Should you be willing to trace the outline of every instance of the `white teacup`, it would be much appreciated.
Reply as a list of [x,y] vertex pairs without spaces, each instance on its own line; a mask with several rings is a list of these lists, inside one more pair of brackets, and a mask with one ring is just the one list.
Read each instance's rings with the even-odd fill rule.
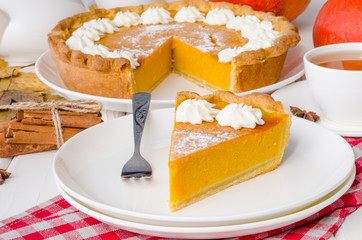
[[81,0],[0,0],[0,56],[13,63],[20,64],[24,63],[25,64],[34,63],[41,54],[48,49],[47,35],[56,24],[62,19],[87,10]]
[[[319,47],[308,51],[304,56],[304,65],[306,78],[313,97],[319,105],[321,109],[321,116],[324,118],[342,125],[355,126],[362,126],[362,70],[338,70],[333,68],[318,66],[322,58],[339,58],[339,60],[348,60],[346,59],[341,59],[345,56],[353,55],[353,57],[357,57],[362,61],[362,43],[343,43],[341,44],[335,44]],[[333,61],[338,59],[329,59]]]

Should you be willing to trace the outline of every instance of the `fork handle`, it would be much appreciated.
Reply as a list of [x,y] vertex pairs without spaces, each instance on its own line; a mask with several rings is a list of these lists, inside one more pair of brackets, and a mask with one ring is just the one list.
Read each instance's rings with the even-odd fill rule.
[[151,95],[148,93],[143,92],[139,93],[133,94],[132,99],[133,117],[134,135],[135,154],[136,153],[140,153],[140,144],[144,127],[148,112],[151,98]]

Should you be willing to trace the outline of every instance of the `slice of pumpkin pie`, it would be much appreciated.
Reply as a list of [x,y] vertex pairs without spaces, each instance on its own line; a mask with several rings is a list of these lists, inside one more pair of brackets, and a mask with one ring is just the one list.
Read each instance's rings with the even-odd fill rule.
[[253,93],[249,95],[240,97],[226,91],[217,91],[212,95],[201,96],[192,92],[179,92],[176,98],[175,111],[175,121],[171,139],[171,146],[169,156],[170,198],[169,203],[171,210],[175,211],[231,186],[272,170],[279,165],[288,142],[291,119],[290,115],[286,114],[281,103],[274,101],[271,96],[259,93]]

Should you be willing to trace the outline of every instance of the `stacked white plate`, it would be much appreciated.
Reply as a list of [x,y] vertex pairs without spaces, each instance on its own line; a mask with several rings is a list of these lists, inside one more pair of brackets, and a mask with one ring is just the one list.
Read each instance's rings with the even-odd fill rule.
[[133,155],[133,137],[132,116],[130,115],[100,124],[84,131],[66,142],[56,154],[53,165],[55,180],[61,194],[68,202],[78,209],[99,220],[123,229],[143,234],[174,238],[223,238],[247,235],[282,227],[312,215],[336,200],[348,190],[354,179],[355,173],[353,151],[346,141],[338,135],[314,123],[298,118],[293,118],[289,143],[281,164],[277,169],[227,189],[176,212],[171,213],[167,205],[168,193],[168,156],[171,132],[173,125],[174,110],[170,108],[150,111],[143,136],[141,150],[142,154],[153,166],[153,177],[149,179],[121,179],[120,172],[125,162]]

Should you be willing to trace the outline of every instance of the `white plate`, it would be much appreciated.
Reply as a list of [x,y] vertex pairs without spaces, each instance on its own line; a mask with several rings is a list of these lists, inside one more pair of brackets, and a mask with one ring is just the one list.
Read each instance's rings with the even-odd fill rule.
[[272,94],[274,99],[282,102],[286,111],[290,113],[290,106],[295,106],[307,111],[312,111],[317,113],[320,117],[320,119],[317,123],[343,136],[354,137],[362,137],[362,126],[356,126],[342,125],[338,123],[333,122],[325,118],[321,112],[320,108],[314,99],[311,93],[306,79],[289,85],[279,89]]
[[[36,63],[36,73],[40,80],[55,91],[67,98],[71,100],[78,99],[93,99],[103,103],[103,108],[109,110],[127,112],[132,112],[131,104],[131,100],[127,99],[121,99],[102,97],[85,94],[69,90],[62,81],[57,71],[55,63],[49,50],[40,56]],[[170,74],[152,93],[152,98],[151,109],[170,107],[174,107],[174,100],[177,92],[182,91],[193,91],[203,95],[210,92],[188,81],[181,76],[176,74]],[[277,83],[261,88],[239,94],[240,95],[244,95],[256,91],[266,93],[271,92],[296,80],[301,77],[304,73],[303,56],[306,50],[303,46],[299,45],[288,53],[280,78]]]
[[151,164],[153,168],[153,179],[125,180],[120,179],[120,171],[125,162],[132,156],[133,148],[132,115],[127,116],[100,124],[84,131],[65,143],[58,151],[54,159],[53,168],[56,181],[60,186],[73,196],[94,208],[110,215],[133,221],[172,226],[212,226],[254,221],[278,216],[298,210],[310,204],[332,191],[345,181],[350,174],[354,165],[354,155],[352,149],[345,140],[336,134],[304,119],[293,118],[290,140],[281,165],[273,171],[227,189],[174,213],[170,212],[167,202],[169,197],[168,172],[168,156],[171,131],[173,127],[173,109],[163,109],[151,111],[146,123],[141,150],[144,156]]
[[350,188],[355,178],[355,167],[352,173],[344,183],[336,189],[312,205],[305,208],[305,209],[287,215],[272,219],[249,223],[222,226],[206,227],[180,227],[160,226],[128,221],[112,217],[97,211],[71,196],[58,185],[57,186],[59,191],[63,198],[76,208],[81,211],[103,222],[122,229],[140,234],[149,235],[167,238],[186,239],[222,239],[259,233],[283,227],[294,223],[310,216],[316,213],[337,200]]

